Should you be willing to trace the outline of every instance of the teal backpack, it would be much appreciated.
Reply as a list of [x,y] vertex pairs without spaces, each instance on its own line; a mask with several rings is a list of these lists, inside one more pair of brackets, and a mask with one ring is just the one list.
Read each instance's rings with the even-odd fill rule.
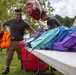
[[40,36],[35,40],[31,42],[31,47],[34,48],[38,49],[42,49],[46,48],[46,47],[50,42],[56,38],[59,32],[59,29],[57,28],[53,28],[55,29],[50,29],[46,31]]

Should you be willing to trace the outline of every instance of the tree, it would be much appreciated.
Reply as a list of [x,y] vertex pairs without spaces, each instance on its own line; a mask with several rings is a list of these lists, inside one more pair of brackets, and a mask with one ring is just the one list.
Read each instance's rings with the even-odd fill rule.
[[15,6],[16,8],[17,2],[18,0],[13,1],[15,0],[1,0],[0,3],[0,19],[1,23],[6,20],[12,17],[13,16],[13,12],[12,11],[14,10],[12,10]]
[[68,27],[71,27],[72,26],[74,21],[76,17],[72,18],[68,17],[69,16],[64,17],[64,18],[58,15],[55,15],[56,18],[60,21],[62,25],[64,25]]
[[59,20],[62,25],[66,25],[64,23],[64,19],[59,15],[56,14],[55,17]]

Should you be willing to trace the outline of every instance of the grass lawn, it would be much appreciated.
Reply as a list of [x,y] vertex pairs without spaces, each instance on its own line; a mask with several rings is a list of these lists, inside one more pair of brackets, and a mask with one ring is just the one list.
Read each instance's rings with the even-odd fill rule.
[[[21,71],[21,66],[20,62],[17,58],[17,55],[15,51],[13,59],[11,63],[10,69],[10,73],[7,75],[34,75],[34,72],[30,71],[28,72],[24,70],[25,71]],[[0,75],[2,74],[2,70],[5,69],[6,56],[6,50],[3,50],[1,55],[1,51],[0,54]]]
[[[8,75],[35,75],[35,72],[31,71],[28,71],[28,72],[25,70],[21,71],[21,65],[19,60],[18,60],[16,52],[15,51],[14,56],[12,62],[11,61],[10,71]],[[2,70],[5,69],[6,56],[6,50],[3,50],[1,55],[1,51],[0,54],[0,75],[2,75]],[[52,73],[49,71],[49,67],[46,71],[42,72],[43,73]],[[56,71],[55,70],[55,75],[59,75],[58,73],[60,72]],[[63,74],[59,74],[61,75]]]

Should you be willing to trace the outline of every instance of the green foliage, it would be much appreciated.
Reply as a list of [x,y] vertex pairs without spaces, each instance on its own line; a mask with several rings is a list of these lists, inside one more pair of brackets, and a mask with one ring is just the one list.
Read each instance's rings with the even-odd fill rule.
[[75,16],[74,18],[70,18],[66,16],[65,18],[64,16],[64,18],[58,15],[55,15],[56,18],[60,21],[62,25],[64,25],[68,27],[71,27],[72,26],[75,19]]
[[16,1],[12,0],[1,0],[0,3],[0,19],[1,23],[6,20],[12,17],[13,15],[13,10],[11,10],[15,7],[17,3],[14,2],[19,0],[14,0]]
[[41,6],[41,9],[47,12],[49,15],[49,16],[53,15],[50,13],[54,11],[54,10],[51,5],[51,3],[47,0],[38,0]]

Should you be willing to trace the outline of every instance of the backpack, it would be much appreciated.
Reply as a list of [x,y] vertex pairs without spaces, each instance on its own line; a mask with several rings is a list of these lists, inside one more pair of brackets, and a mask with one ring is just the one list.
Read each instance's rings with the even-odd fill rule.
[[61,25],[63,26],[59,26],[58,29],[60,30],[58,36],[55,38],[57,39],[55,39],[47,45],[46,49],[53,49],[53,43],[63,40],[68,34],[69,32],[69,28],[65,26]]
[[26,4],[26,8],[27,12],[29,15],[30,16],[34,19],[37,20],[39,20],[41,15],[41,8],[39,2],[37,0],[33,0],[31,1]]
[[47,30],[43,28],[45,27],[40,27],[36,32],[36,33],[29,38],[24,42],[25,46],[30,47],[31,47],[30,43],[36,39],[46,31]]
[[55,42],[53,45],[53,49],[58,50],[56,51],[61,51],[70,52],[68,51],[72,52],[72,51],[76,52],[76,50],[71,48],[73,48],[73,47],[76,43],[76,32],[73,33],[65,38],[60,42]]
[[1,38],[0,38],[2,41],[0,44],[0,48],[8,48],[10,45],[10,32],[7,32],[7,31],[3,33]]
[[48,45],[48,43],[55,39],[59,32],[59,29],[57,28],[53,28],[55,29],[50,29],[46,31],[40,36],[35,40],[31,42],[32,49],[33,48],[43,49],[47,47],[46,46]]
[[76,32],[76,26],[71,27],[69,28],[69,32],[68,35],[70,35],[75,32]]

